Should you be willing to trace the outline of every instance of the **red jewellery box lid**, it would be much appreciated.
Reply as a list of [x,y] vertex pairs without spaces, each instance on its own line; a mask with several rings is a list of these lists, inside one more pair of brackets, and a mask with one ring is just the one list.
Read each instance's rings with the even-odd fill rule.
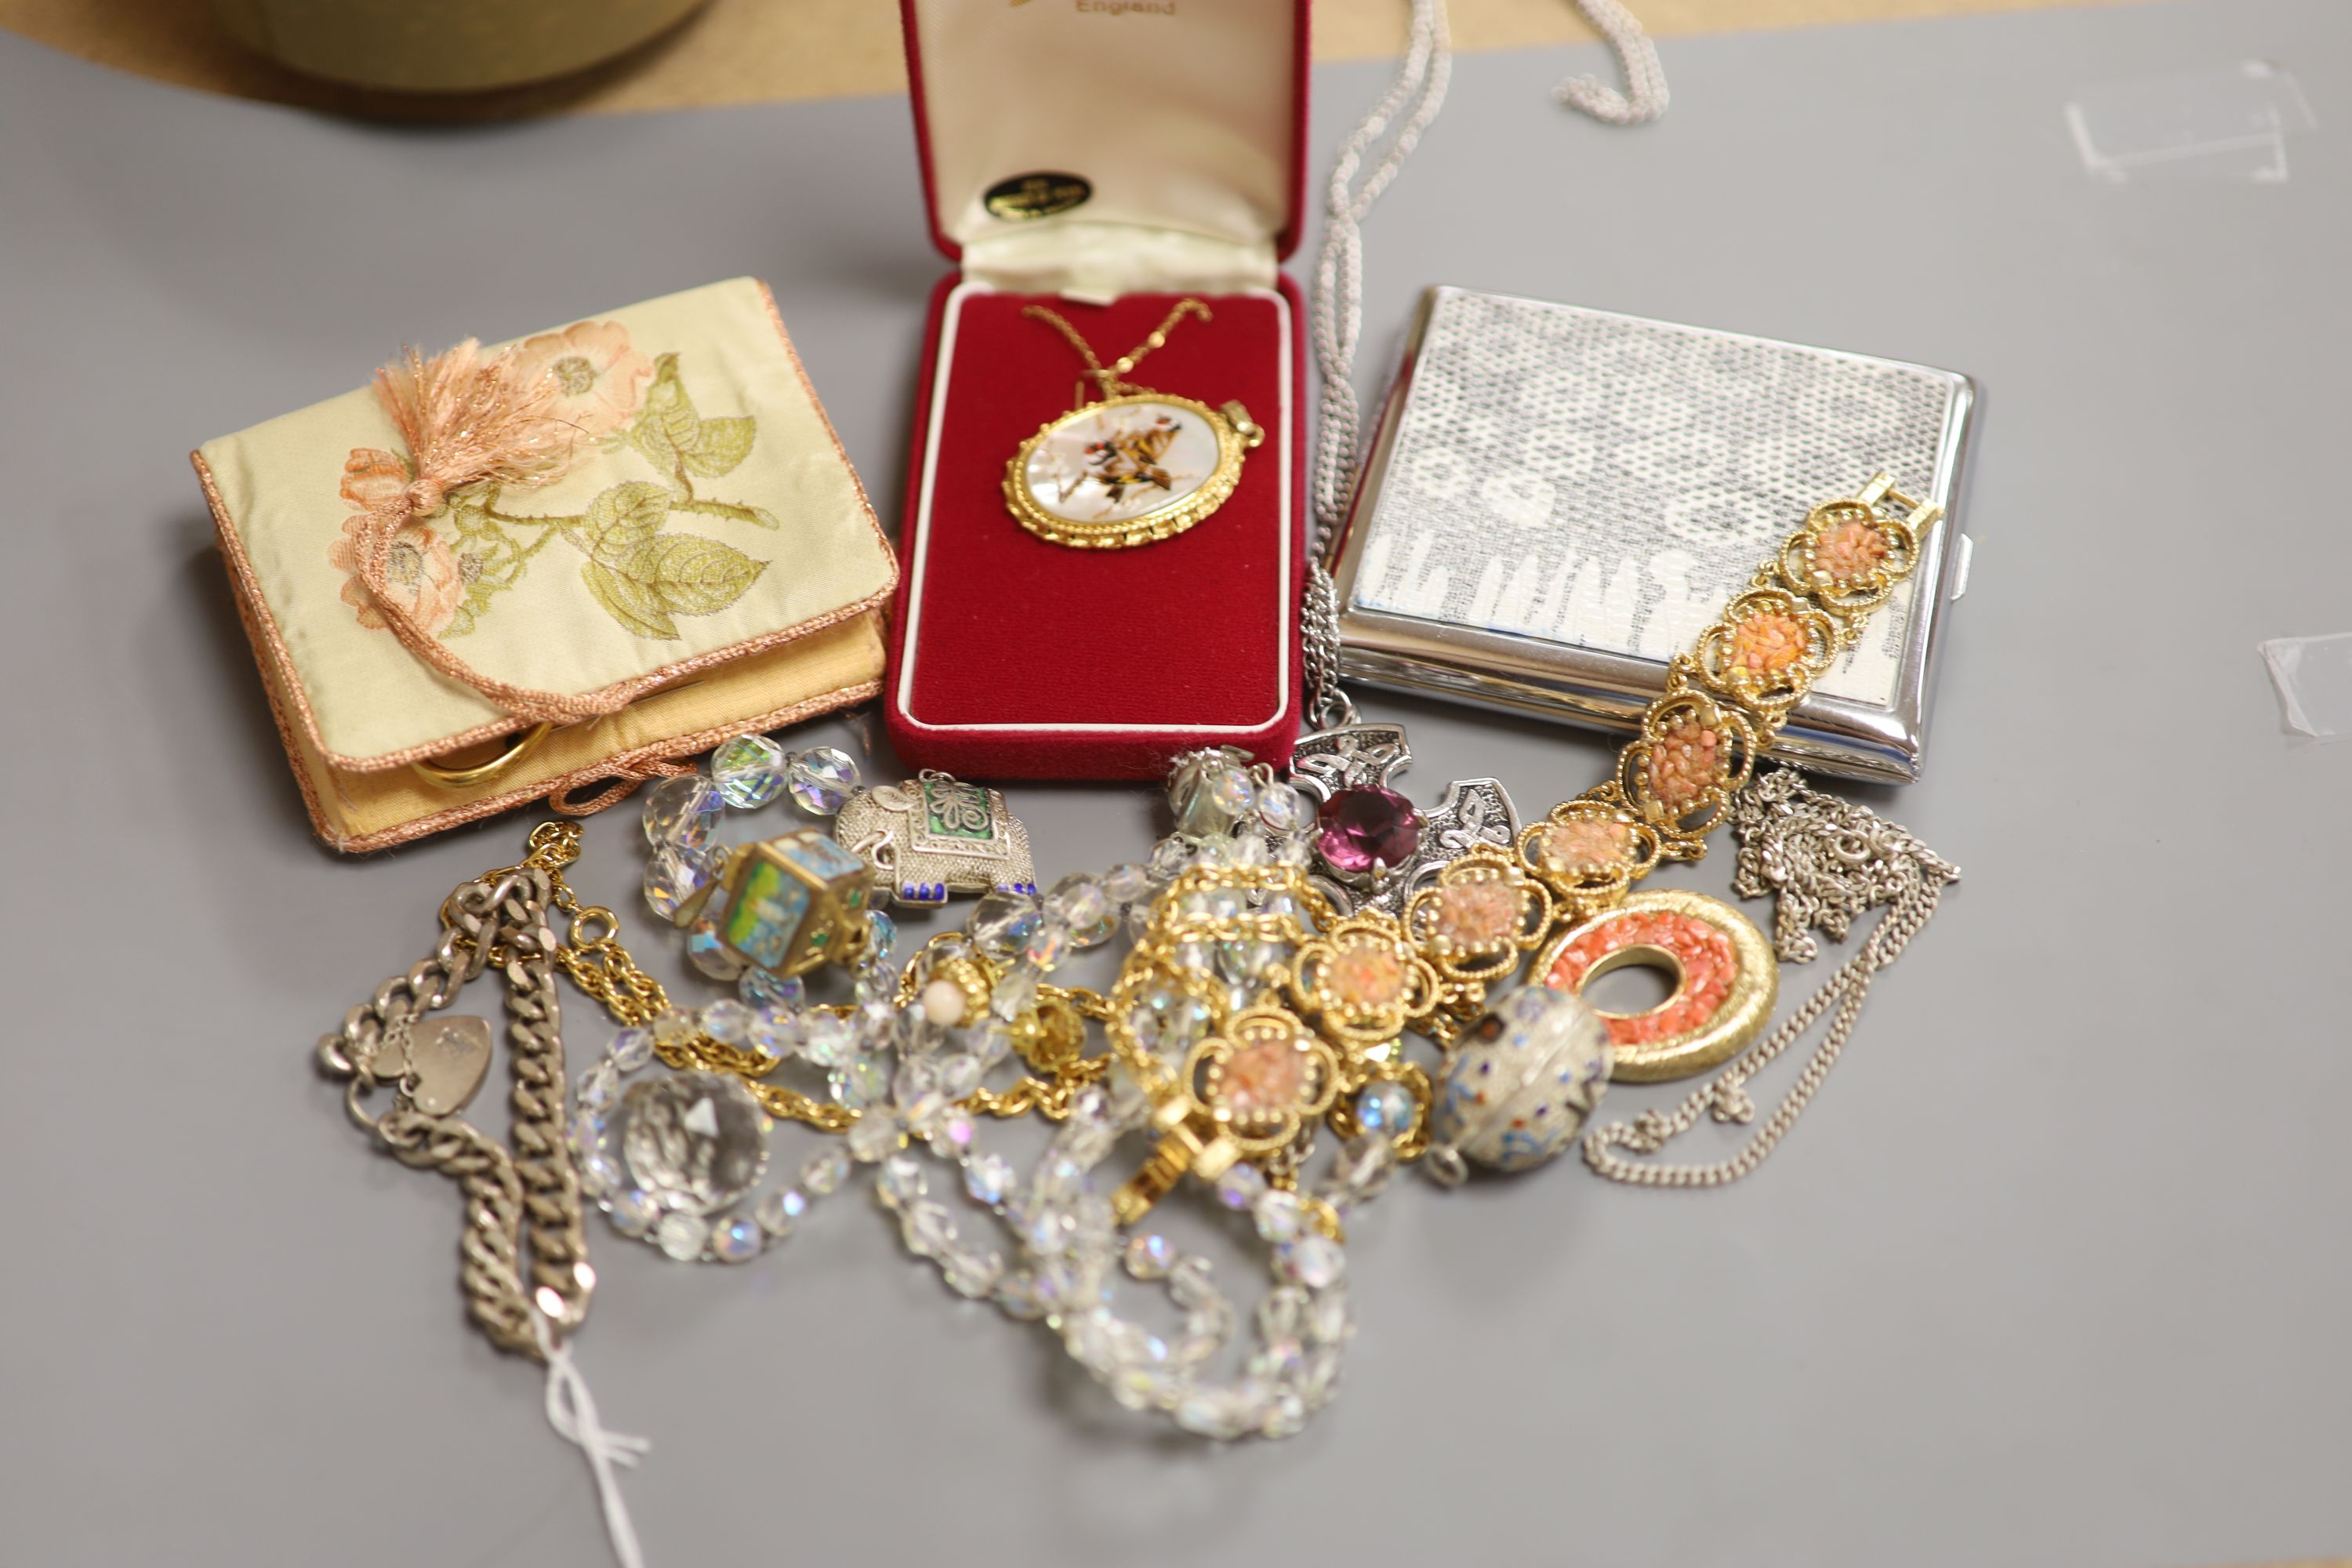
[[1310,3],[1307,0],[901,0],[913,107],[933,239],[945,255],[961,261],[970,247],[1018,236],[1017,244],[1053,247],[1084,239],[1055,229],[1131,226],[1289,256],[1297,245],[1302,202]]

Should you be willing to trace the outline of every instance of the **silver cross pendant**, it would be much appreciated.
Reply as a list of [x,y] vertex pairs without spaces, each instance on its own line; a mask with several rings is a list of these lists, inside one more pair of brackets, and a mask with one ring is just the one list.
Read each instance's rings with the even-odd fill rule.
[[1513,850],[1519,827],[1513,805],[1499,780],[1487,778],[1454,781],[1436,807],[1423,814],[1391,784],[1391,779],[1408,766],[1412,754],[1402,724],[1357,723],[1306,735],[1297,742],[1290,765],[1290,781],[1318,800],[1317,858],[1320,882],[1345,913],[1370,908],[1396,916],[1417,886],[1481,842]]

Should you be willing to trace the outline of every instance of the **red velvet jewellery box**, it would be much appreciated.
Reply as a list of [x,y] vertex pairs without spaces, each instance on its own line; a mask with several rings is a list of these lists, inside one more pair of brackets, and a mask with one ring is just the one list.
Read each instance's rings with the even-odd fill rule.
[[[916,410],[885,709],[901,761],[977,777],[1105,780],[1161,777],[1173,753],[1204,744],[1235,745],[1274,763],[1286,761],[1300,722],[1298,620],[1306,519],[1304,304],[1278,264],[1296,248],[1303,189],[1308,0],[902,0],[916,124],[935,244],[959,266],[934,289]],[[1048,305],[1084,337],[1106,366],[1131,351],[1187,296],[1209,307],[1210,320],[1187,317],[1124,379],[1214,409],[1237,401],[1264,432],[1227,500],[1183,533],[1125,549],[1076,549],[1028,532],[1007,508],[1006,465],[1041,427],[1098,395],[1075,347],[1024,307]]]

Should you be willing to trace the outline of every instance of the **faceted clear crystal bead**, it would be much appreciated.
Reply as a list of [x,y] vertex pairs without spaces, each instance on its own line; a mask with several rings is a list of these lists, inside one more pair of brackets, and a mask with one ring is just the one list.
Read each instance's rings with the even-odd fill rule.
[[1285,1394],[1276,1398],[1263,1418],[1259,1428],[1265,1437],[1276,1440],[1295,1436],[1303,1429],[1306,1420],[1305,1404],[1297,1394]]
[[843,1064],[857,1052],[855,1030],[846,1020],[830,1013],[812,1012],[803,1017],[801,1048],[803,1057],[816,1066],[830,1068]]
[[1012,1031],[1003,1021],[990,1017],[976,1021],[960,1036],[968,1051],[981,1061],[984,1069],[1004,1060],[1012,1052],[1013,1044]]
[[1073,1117],[1055,1135],[1052,1146],[1063,1158],[1081,1171],[1090,1169],[1107,1156],[1117,1139],[1117,1129],[1103,1121]]
[[994,1289],[1003,1272],[1003,1261],[998,1253],[958,1246],[943,1250],[938,1257],[944,1282],[960,1295],[975,1300],[988,1297]]
[[828,1089],[838,1103],[860,1110],[880,1104],[889,1097],[889,1071],[881,1058],[874,1055],[861,1055],[849,1059],[828,1074]]
[[958,1237],[951,1214],[942,1205],[926,1198],[908,1199],[901,1212],[902,1239],[909,1250],[921,1257],[936,1257],[953,1247]]
[[1297,1285],[1284,1285],[1275,1289],[1261,1301],[1257,1313],[1259,1334],[1270,1343],[1296,1340],[1301,1331],[1311,1300],[1310,1295]]
[[1171,881],[1191,865],[1193,853],[1192,847],[1180,837],[1171,837],[1158,842],[1150,855],[1147,868],[1149,875],[1154,881],[1163,884]]
[[847,754],[835,748],[820,747],[794,755],[790,765],[790,788],[798,806],[817,816],[836,815],[858,786],[859,775],[856,763]]
[[744,1001],[757,1008],[797,1008],[805,1002],[805,984],[800,978],[781,976],[770,971],[753,968],[746,970],[739,982],[739,994]]
[[1067,926],[1049,915],[1033,931],[1023,951],[1025,963],[1042,972],[1051,970],[1062,962],[1073,944],[1073,933]]
[[803,1165],[801,1173],[801,1184],[808,1193],[821,1196],[834,1194],[851,1173],[852,1162],[845,1150],[836,1145],[829,1145],[812,1154]]
[[631,1187],[615,1194],[611,1205],[611,1216],[616,1229],[628,1236],[644,1236],[660,1216],[662,1208],[651,1194],[638,1188]]
[[1250,1358],[1245,1369],[1249,1376],[1268,1383],[1283,1383],[1295,1378],[1300,1368],[1303,1357],[1303,1347],[1294,1334],[1286,1332],[1279,1334],[1268,1333],[1266,1342]]
[[1415,1103],[1410,1091],[1398,1082],[1379,1079],[1364,1089],[1359,1095],[1354,1107],[1357,1122],[1366,1132],[1380,1132],[1392,1138],[1402,1136],[1415,1120]]
[[655,1037],[652,1029],[642,1027],[623,1029],[615,1037],[609,1048],[608,1055],[614,1067],[624,1073],[635,1071],[650,1063],[654,1056]]
[[1215,1288],[1212,1268],[1207,1259],[1195,1255],[1188,1255],[1178,1259],[1171,1268],[1168,1274],[1171,1295],[1177,1304],[1189,1310],[1213,1301],[1223,1302],[1223,1294]]
[[1166,1237],[1154,1233],[1134,1237],[1124,1250],[1124,1265],[1129,1274],[1139,1280],[1154,1280],[1165,1278],[1176,1258],[1175,1249]]
[[899,1209],[924,1196],[928,1190],[928,1182],[921,1163],[911,1155],[898,1153],[884,1160],[877,1179],[876,1193],[887,1206]]
[[977,1128],[971,1115],[960,1109],[951,1109],[927,1127],[926,1133],[931,1152],[942,1159],[958,1162],[971,1152],[977,1135]]
[[1253,1217],[1257,1233],[1267,1241],[1281,1243],[1291,1241],[1299,1236],[1305,1225],[1302,1202],[1295,1192],[1271,1188],[1260,1195],[1253,1206]]
[[1214,1439],[1230,1440],[1237,1438],[1252,1428],[1246,1412],[1232,1391],[1214,1387],[1197,1389],[1179,1401],[1174,1413],[1176,1423],[1186,1431]]
[[1277,1248],[1276,1265],[1284,1275],[1311,1289],[1319,1289],[1335,1283],[1344,1272],[1345,1258],[1339,1247],[1319,1233],[1308,1231]]
[[766,1166],[769,1119],[741,1080],[729,1073],[693,1072],[661,1077],[633,1085],[622,1099],[620,1144],[635,1180],[671,1205],[705,1214],[740,1196],[758,1182]]
[[990,1010],[994,1016],[1010,1024],[1034,1007],[1038,995],[1039,972],[1034,968],[1024,963],[1009,970],[998,982],[991,994]]
[[591,1110],[602,1110],[611,1105],[618,1090],[619,1076],[617,1068],[609,1059],[598,1063],[582,1075],[575,1094],[577,1105]]
[[713,1254],[721,1261],[731,1263],[745,1262],[757,1256],[765,1244],[766,1237],[761,1227],[754,1220],[740,1218],[720,1225],[712,1231],[709,1243]]
[[799,1048],[803,1037],[802,1018],[795,1013],[779,1008],[763,1008],[753,1014],[746,1033],[745,1043],[761,1055],[772,1059],[782,1059]]
[[695,922],[688,931],[685,945],[688,958],[700,972],[716,979],[730,983],[738,979],[746,966],[720,940],[715,921],[707,917]]
[[1125,1058],[1115,1057],[1104,1080],[1109,1101],[1108,1112],[1111,1122],[1118,1127],[1139,1126],[1149,1115],[1152,1108],[1151,1096]]
[[755,1207],[754,1217],[761,1228],[772,1237],[780,1239],[786,1236],[808,1208],[807,1199],[794,1188],[782,1188],[765,1194]]
[[1231,1303],[1220,1294],[1197,1301],[1185,1314],[1186,1343],[1184,1352],[1187,1360],[1197,1362],[1213,1354],[1230,1340],[1237,1325],[1237,1315]]
[[1337,1345],[1326,1345],[1310,1353],[1299,1379],[1299,1394],[1307,1410],[1312,1411],[1327,1405],[1336,1393],[1342,1359]]
[[648,859],[642,884],[643,895],[649,909],[659,920],[671,921],[681,907],[711,879],[719,853],[711,847],[690,848],[671,845],[658,846]]
[[1223,856],[1226,864],[1240,868],[1254,868],[1265,867],[1271,861],[1272,856],[1265,837],[1244,827],[1240,834],[1223,842]]
[[1108,1385],[1114,1400],[1125,1408],[1139,1411],[1159,1408],[1172,1398],[1175,1384],[1165,1372],[1150,1366],[1126,1366],[1112,1376]]
[[900,1011],[893,1002],[883,996],[865,998],[849,1016],[852,1030],[861,1050],[880,1050],[888,1048],[899,1039]]
[[903,1107],[938,1089],[938,1065],[935,1058],[929,1057],[902,1058],[892,1079],[892,1094]]
[[1148,868],[1139,863],[1126,862],[1112,866],[1103,876],[1101,885],[1105,895],[1117,909],[1149,900],[1151,890],[1151,877]]
[[1075,873],[1059,879],[1045,895],[1045,905],[1048,916],[1066,928],[1073,942],[1079,947],[1092,947],[1108,939],[1116,925],[1118,907],[1108,892],[1105,881],[1085,873]]
[[983,1064],[974,1056],[967,1052],[957,1051],[937,1058],[935,1079],[940,1092],[953,1100],[961,1100],[972,1094],[980,1086],[984,1071]]
[[868,966],[878,966],[887,963],[891,955],[897,941],[898,928],[895,919],[880,909],[873,909],[868,911],[869,936],[866,956],[862,962]]
[[986,956],[1000,962],[1009,962],[1024,949],[1043,918],[1041,900],[1031,895],[998,889],[982,897],[969,921],[967,930],[975,946]]
[[1343,1199],[1349,1204],[1368,1203],[1387,1188],[1397,1163],[1392,1142],[1383,1133],[1363,1133],[1344,1142],[1334,1162],[1328,1184],[1334,1200]]
[[1257,821],[1265,830],[1278,837],[1287,837],[1304,831],[1315,818],[1315,808],[1304,793],[1290,784],[1275,781],[1259,787],[1255,803]]
[[1044,1317],[1048,1310],[1048,1304],[1040,1292],[1037,1278],[1025,1271],[1005,1274],[998,1282],[995,1298],[1001,1309],[1008,1315],[1019,1320],[1033,1321]]
[[1346,1291],[1336,1289],[1328,1289],[1312,1297],[1306,1321],[1307,1331],[1313,1339],[1327,1344],[1337,1344],[1346,1340],[1353,1330]]
[[706,1005],[701,1010],[700,1018],[703,1031],[720,1044],[740,1045],[747,1039],[754,1016],[751,1008],[735,998],[721,998]]
[[1017,1173],[1010,1162],[1001,1155],[989,1153],[973,1157],[965,1167],[965,1184],[967,1192],[975,1202],[992,1207],[1003,1203],[1017,1183]]
[[677,1262],[692,1262],[700,1256],[711,1235],[711,1226],[709,1221],[695,1214],[677,1211],[665,1215],[655,1229],[655,1239],[663,1251]]
[[930,1138],[952,1110],[952,1103],[944,1095],[933,1090],[920,1093],[910,1099],[902,1095],[898,1097],[898,1108],[910,1135],[926,1139]]
[[647,793],[643,810],[643,828],[649,843],[657,848],[667,846],[698,847],[705,844],[723,814],[725,803],[717,787],[706,777],[697,773],[667,779]]
[[902,1139],[901,1131],[894,1118],[869,1110],[852,1124],[845,1136],[845,1144],[853,1158],[861,1163],[870,1163],[880,1160],[899,1148]]
[[1237,1164],[1229,1169],[1215,1185],[1218,1201],[1229,1209],[1244,1212],[1254,1210],[1257,1201],[1268,1189],[1264,1176],[1254,1165]]
[[775,798],[786,784],[787,756],[781,746],[762,734],[744,734],[724,743],[712,752],[709,765],[711,779],[728,805],[742,809],[756,808]]
[[581,1157],[578,1163],[580,1184],[583,1193],[593,1200],[603,1199],[621,1184],[622,1173],[616,1162],[601,1151],[593,1151]]
[[1220,752],[1205,752],[1188,757],[1178,765],[1169,794],[1179,833],[1198,837],[1223,834],[1248,809],[1254,787],[1245,768],[1233,756]]

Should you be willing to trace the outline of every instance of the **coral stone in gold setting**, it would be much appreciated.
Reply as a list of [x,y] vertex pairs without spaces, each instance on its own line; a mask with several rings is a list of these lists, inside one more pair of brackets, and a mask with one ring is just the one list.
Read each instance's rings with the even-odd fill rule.
[[1857,584],[1881,569],[1891,554],[1891,548],[1877,527],[1862,520],[1847,520],[1826,529],[1811,552],[1814,566],[1841,586]]
[[1222,1065],[1217,1083],[1217,1098],[1222,1107],[1236,1117],[1278,1117],[1299,1105],[1307,1083],[1310,1061],[1295,1036],[1261,1038],[1235,1050]]
[[1807,641],[1804,627],[1791,616],[1774,611],[1749,616],[1738,624],[1731,638],[1730,659],[1734,668],[1755,676],[1769,678],[1781,674],[1803,656]]
[[1705,792],[1720,784],[1726,774],[1726,749],[1721,733],[1686,714],[1669,724],[1650,749],[1646,773],[1650,794],[1667,809],[1680,814],[1694,805]]
[[1324,966],[1324,981],[1332,995],[1348,1009],[1376,1012],[1390,1007],[1402,997],[1405,983],[1404,962],[1389,945],[1365,942],[1349,945],[1339,950]]
[[1580,817],[1549,825],[1535,838],[1533,858],[1540,869],[1557,875],[1583,878],[1607,876],[1632,864],[1636,849],[1633,828],[1625,823],[1605,818]]
[[1435,904],[1434,931],[1461,951],[1474,953],[1489,952],[1509,945],[1518,934],[1524,918],[1518,890],[1504,882],[1481,880],[1458,883],[1442,888]]

